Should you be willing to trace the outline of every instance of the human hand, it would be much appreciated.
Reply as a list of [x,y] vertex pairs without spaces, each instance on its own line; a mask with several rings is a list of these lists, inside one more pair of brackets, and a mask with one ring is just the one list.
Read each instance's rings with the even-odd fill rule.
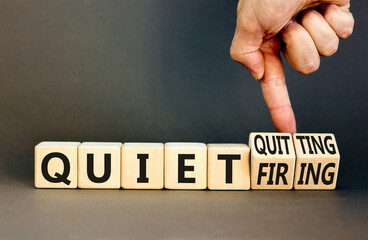
[[[320,56],[330,56],[336,52],[340,38],[345,38],[351,35],[355,21],[349,10],[350,0],[241,0],[238,4],[238,11],[237,24],[230,51],[231,57],[248,69],[252,76],[260,82],[265,101],[270,111],[271,117],[277,131],[295,133],[297,128],[286,85],[284,72],[280,54],[281,50],[289,63],[295,70],[304,74],[312,73],[319,68]],[[301,20],[296,22],[295,16]]]

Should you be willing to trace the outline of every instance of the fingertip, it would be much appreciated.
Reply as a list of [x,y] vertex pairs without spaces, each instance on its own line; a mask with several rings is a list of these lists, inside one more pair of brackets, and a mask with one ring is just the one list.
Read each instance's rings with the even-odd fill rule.
[[296,128],[296,124],[295,117],[293,111],[290,107],[286,107],[284,108],[273,109],[269,112],[271,112],[271,117],[275,127],[278,132],[279,132],[292,133],[290,134],[296,133],[297,129]]
[[341,8],[334,4],[329,4],[324,10],[323,15],[325,19],[334,30],[338,37],[343,39],[348,37],[352,34],[354,27],[355,20],[352,14],[349,10],[349,8]]
[[248,69],[249,72],[255,80],[261,80],[264,74],[263,71],[255,72],[251,71],[253,70]]

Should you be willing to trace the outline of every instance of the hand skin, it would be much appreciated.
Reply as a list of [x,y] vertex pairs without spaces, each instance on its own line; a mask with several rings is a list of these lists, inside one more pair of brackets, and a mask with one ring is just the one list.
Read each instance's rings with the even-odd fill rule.
[[[285,81],[284,71],[280,55],[281,50],[289,63],[298,72],[308,74],[318,70],[320,62],[320,56],[330,56],[336,52],[340,38],[346,38],[352,34],[355,19],[349,11],[350,0],[325,0],[321,1],[303,0],[240,0],[238,4],[238,11],[237,24],[230,51],[231,57],[248,69],[252,76],[260,82],[265,101],[269,109],[276,131],[283,132],[296,133],[296,123]],[[293,18],[297,16],[298,22]]]

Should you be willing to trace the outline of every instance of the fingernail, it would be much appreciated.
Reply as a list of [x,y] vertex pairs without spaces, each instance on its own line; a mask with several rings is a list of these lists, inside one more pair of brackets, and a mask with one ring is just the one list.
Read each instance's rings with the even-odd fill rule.
[[250,70],[249,71],[251,75],[252,75],[255,80],[259,80],[259,79],[256,73]]
[[288,26],[294,22],[294,19],[290,19],[286,24],[284,27],[284,29],[288,27]]

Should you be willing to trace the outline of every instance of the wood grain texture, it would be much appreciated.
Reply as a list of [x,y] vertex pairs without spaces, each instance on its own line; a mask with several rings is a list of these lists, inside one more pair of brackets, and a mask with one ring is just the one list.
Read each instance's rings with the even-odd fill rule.
[[206,189],[207,185],[207,146],[203,143],[165,143],[165,188],[170,189]]
[[250,148],[245,144],[207,144],[208,164],[208,188],[211,190],[250,190],[250,164],[249,160],[250,154]]
[[296,155],[296,164],[294,184],[294,188],[300,190],[304,189],[308,190],[332,190],[336,188],[337,179],[340,159],[340,155],[334,134],[309,134],[299,133],[293,135],[293,137]]
[[291,134],[285,133],[266,133],[252,132],[249,137],[249,145],[251,149],[251,189],[292,189],[293,185],[295,162],[295,153]]
[[162,189],[164,184],[164,143],[124,143],[122,147],[121,178],[121,186],[125,189]]
[[[36,188],[77,188],[77,149],[80,144],[79,142],[42,142],[35,146],[35,150],[34,179]],[[47,180],[42,172],[42,166],[43,162],[50,178],[56,179],[60,179],[59,175],[64,175],[63,173],[67,174],[66,179],[67,183],[63,181],[55,182],[51,182]],[[65,172],[65,165],[62,158],[65,158],[69,165],[70,169],[69,173]],[[49,159],[48,164],[47,163],[47,159]],[[46,157],[48,156],[54,156],[52,157]]]
[[[83,142],[78,148],[78,187],[81,188],[113,189],[117,189],[120,188],[120,177],[121,149],[122,143],[112,142]],[[93,157],[89,159],[94,163],[89,165],[90,169],[89,173],[87,168],[88,162],[88,154]],[[110,167],[105,164],[111,165]],[[105,175],[106,179],[103,179]]]

